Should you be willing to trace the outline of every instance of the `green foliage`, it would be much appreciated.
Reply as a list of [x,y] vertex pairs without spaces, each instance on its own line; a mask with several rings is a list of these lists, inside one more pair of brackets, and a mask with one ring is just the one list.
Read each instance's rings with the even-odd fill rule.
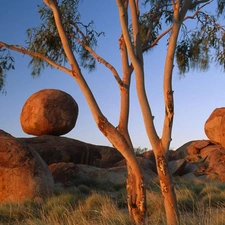
[[15,69],[14,64],[14,59],[11,55],[9,50],[3,47],[0,47],[0,91],[2,90],[5,84],[5,82],[6,72],[10,70],[11,69]]
[[221,15],[223,15],[225,10],[225,1],[223,0],[217,0],[217,4],[218,4],[217,8],[218,16]]
[[134,151],[136,155],[139,155],[147,151],[149,149],[145,147],[145,148],[138,147],[133,149],[135,150]]
[[[211,62],[215,62],[225,69],[225,29],[217,22],[219,17],[225,13],[225,2],[221,0],[217,0],[217,9],[215,9],[215,13],[211,16],[208,12],[204,11],[204,5],[210,1],[193,1],[189,8],[189,15],[193,15],[197,11],[196,16],[195,14],[196,27],[188,30],[188,29],[185,25],[185,20],[183,23],[180,36],[180,39],[177,45],[176,52],[176,60],[180,74],[188,73],[190,69],[197,69],[201,71],[204,71],[208,69]],[[173,21],[173,9],[171,1],[146,0],[145,5],[150,5],[150,10],[144,13],[140,17],[140,28],[141,38],[143,41],[143,51],[145,51],[152,47],[154,47],[156,43],[152,44],[157,38],[164,29],[165,31],[165,25],[171,26]],[[181,1],[180,9],[182,8],[184,1]]]
[[[71,48],[74,53],[77,53],[80,59],[81,66],[91,71],[95,68],[96,64],[95,60],[92,56],[84,47],[84,45],[91,47],[97,46],[97,39],[102,33],[98,33],[93,30],[93,22],[91,22],[87,25],[82,24],[80,20],[80,15],[78,10],[78,6],[79,0],[64,0],[62,1],[58,1],[58,6],[61,13],[62,23],[69,42]],[[57,63],[60,65],[65,64],[67,60],[56,26],[53,15],[52,10],[44,4],[38,6],[38,11],[40,18],[42,22],[40,26],[32,28],[27,29],[27,49],[30,51],[39,53]],[[38,57],[33,57],[31,60],[29,65],[32,67],[32,75],[39,75],[42,69],[50,65]]]
[[148,2],[150,5],[150,10],[141,14],[139,19],[140,29],[140,35],[142,43],[143,52],[144,52],[148,50],[152,47],[156,45],[157,43],[153,44],[153,43],[157,38],[164,28],[163,23],[166,23],[167,25],[171,25],[173,21],[173,12],[172,8],[171,1],[145,1],[145,5],[146,7]]
[[[197,11],[195,15],[196,27],[188,30],[184,21],[182,26],[180,39],[177,45],[176,54],[176,60],[180,73],[183,74],[187,72],[191,69],[207,70],[211,61],[215,62],[225,69],[225,29],[217,21],[219,17],[224,15],[225,9],[225,2],[222,0],[217,0],[217,7],[214,14],[210,15],[208,12],[204,12],[204,4],[211,2],[209,1],[193,1],[189,8],[188,15],[193,15]],[[85,47],[87,46],[93,48],[97,47],[97,40],[100,35],[104,35],[104,33],[95,31],[93,21],[86,25],[81,22],[81,17],[79,13],[79,0],[60,0],[56,1],[61,14],[63,26],[72,50],[79,60],[80,66],[85,68],[91,71],[95,69],[96,65],[96,60]],[[67,63],[67,59],[56,27],[52,11],[44,3],[38,6],[38,12],[42,23],[37,27],[27,29],[27,50],[39,53],[60,65]],[[158,44],[159,36],[168,28],[173,25],[173,6],[170,0],[163,1],[155,0],[144,0],[142,4],[146,7],[139,15],[139,20],[140,34],[142,45],[142,51],[145,52]],[[0,48],[0,90],[4,87],[6,72],[11,69],[14,69],[14,62],[12,58],[5,48]],[[42,70],[50,64],[38,57],[32,57],[30,64],[32,71],[32,75],[39,75]],[[184,4],[184,0],[180,4],[180,10]],[[130,24],[130,31],[132,35],[132,27]]]

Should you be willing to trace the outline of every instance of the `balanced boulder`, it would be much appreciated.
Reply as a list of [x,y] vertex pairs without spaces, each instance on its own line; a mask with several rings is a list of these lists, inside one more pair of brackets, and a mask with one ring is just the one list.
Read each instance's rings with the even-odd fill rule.
[[78,106],[75,100],[68,94],[60,90],[52,89],[44,89],[35,93],[29,97],[24,105],[20,116],[20,120],[21,126],[24,132],[28,134],[39,136],[44,135],[53,135],[57,136],[65,134],[72,130],[75,126],[78,114]]
[[225,149],[225,107],[221,107],[223,108],[216,108],[212,113],[207,120],[205,124],[205,133],[210,140],[215,144],[219,144],[223,146]]
[[36,198],[44,198],[49,195],[52,191],[54,187],[54,183],[52,175],[45,162],[41,158],[37,152],[12,136],[1,130],[0,131],[0,202],[9,202],[14,201],[18,202],[26,200],[32,200]]

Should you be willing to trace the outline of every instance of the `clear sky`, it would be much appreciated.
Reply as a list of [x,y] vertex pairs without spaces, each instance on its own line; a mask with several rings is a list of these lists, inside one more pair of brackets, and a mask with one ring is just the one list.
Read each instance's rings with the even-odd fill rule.
[[[77,102],[79,106],[79,115],[75,128],[65,136],[91,143],[101,145],[111,145],[98,129],[93,119],[89,109],[81,92],[76,84],[75,80],[68,75],[56,69],[46,69],[38,78],[33,78],[30,74],[32,68],[28,68],[29,57],[14,52],[16,61],[15,70],[8,72],[5,88],[8,94],[0,94],[0,101],[1,105],[0,114],[0,128],[16,137],[31,137],[22,131],[20,124],[20,114],[23,106],[29,96],[38,91],[45,88],[54,88],[62,90],[70,94]],[[175,149],[187,142],[193,140],[207,139],[204,132],[204,125],[211,112],[216,108],[225,106],[225,91],[224,87],[225,81],[225,75],[222,69],[218,68],[214,65],[211,65],[210,69],[206,72],[193,71],[180,78],[176,68],[174,70],[173,84],[175,104],[175,113],[173,130],[171,148]],[[93,5],[93,0],[85,0],[81,5],[81,12],[83,20],[87,22],[94,19],[96,30],[105,32],[105,36],[100,38],[96,52],[112,64],[121,74],[120,55],[118,45],[118,39],[120,35],[118,12],[116,5],[116,1],[96,0]],[[43,2],[40,0],[33,1],[25,0],[10,0],[1,2],[0,25],[0,40],[10,44],[19,44],[23,45],[26,37],[25,32],[27,28],[33,27],[39,24],[39,18],[37,12],[37,5]],[[146,84],[147,92],[155,120],[156,129],[161,137],[164,114],[162,83],[163,72],[166,49],[165,39],[159,45],[148,53],[145,57]],[[98,64],[96,69],[93,73],[83,70],[83,73],[95,96],[103,112],[110,122],[116,126],[118,122],[119,108],[119,91],[116,83],[110,71],[106,69],[103,65]],[[138,103],[133,80],[131,94],[131,108],[129,128],[134,147],[151,148],[150,144],[147,137]]]

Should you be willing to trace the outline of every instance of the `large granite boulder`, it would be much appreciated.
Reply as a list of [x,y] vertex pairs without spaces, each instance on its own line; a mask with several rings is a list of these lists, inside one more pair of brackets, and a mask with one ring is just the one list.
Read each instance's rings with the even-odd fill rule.
[[42,136],[30,138],[17,138],[23,141],[29,146],[36,150],[40,155],[45,162],[49,165],[54,163],[65,162],[72,162],[76,164],[86,164],[96,166],[98,166],[101,158],[101,154],[100,154],[97,146],[73,139],[65,137],[60,137],[49,135]]
[[27,100],[23,107],[20,117],[21,127],[25,133],[38,136],[43,135],[55,135],[57,136],[65,134],[72,130],[75,126],[78,114],[78,106],[75,100],[68,94],[60,90],[52,89],[44,89],[37,92],[30,96]]
[[12,136],[1,130],[0,131],[0,202],[6,202],[13,201],[18,202],[26,200],[32,200],[36,198],[44,198],[50,194],[54,187],[54,183],[52,175],[45,162],[41,158],[37,152]]
[[101,156],[101,160],[99,162],[99,167],[106,168],[114,167],[116,163],[117,163],[124,158],[118,150],[114,148],[107,146],[98,146],[98,149]]
[[39,153],[42,158],[48,165],[55,163],[67,162],[65,163],[71,162],[77,164],[83,164],[100,167],[108,168],[112,166],[123,158],[121,154],[114,148],[106,146],[100,146],[91,144],[74,139],[66,137],[60,137],[49,135],[42,136],[29,138],[17,138],[20,140],[24,141],[27,145],[32,147]]
[[223,146],[225,149],[225,107],[221,107],[223,108],[216,108],[209,117],[205,123],[205,125],[204,130],[205,128],[205,133],[210,140],[215,144],[219,144]]

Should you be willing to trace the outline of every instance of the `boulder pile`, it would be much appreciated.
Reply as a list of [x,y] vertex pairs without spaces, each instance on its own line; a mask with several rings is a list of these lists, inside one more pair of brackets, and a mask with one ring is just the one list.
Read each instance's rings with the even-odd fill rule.
[[[32,95],[25,104],[21,113],[21,125],[24,131],[29,134],[35,135],[38,137],[24,138],[16,138],[5,132],[0,129],[0,202],[9,201],[22,201],[26,199],[34,199],[39,196],[43,198],[49,194],[53,188],[55,183],[59,183],[65,187],[73,186],[82,180],[89,180],[111,184],[125,184],[127,176],[127,170],[126,163],[122,156],[115,148],[111,147],[94,145],[70,138],[59,136],[70,131],[75,125],[78,114],[78,107],[76,101],[68,94],[59,90],[49,89],[44,89]],[[191,180],[199,179],[204,181],[211,180],[215,180],[225,182],[225,108],[220,108],[214,110],[208,119],[205,124],[205,132],[209,140],[197,140],[191,141],[185,144],[178,149],[169,151],[169,167],[172,175]],[[157,177],[155,158],[152,149],[137,156],[137,159],[142,169],[146,181],[150,182]]]

